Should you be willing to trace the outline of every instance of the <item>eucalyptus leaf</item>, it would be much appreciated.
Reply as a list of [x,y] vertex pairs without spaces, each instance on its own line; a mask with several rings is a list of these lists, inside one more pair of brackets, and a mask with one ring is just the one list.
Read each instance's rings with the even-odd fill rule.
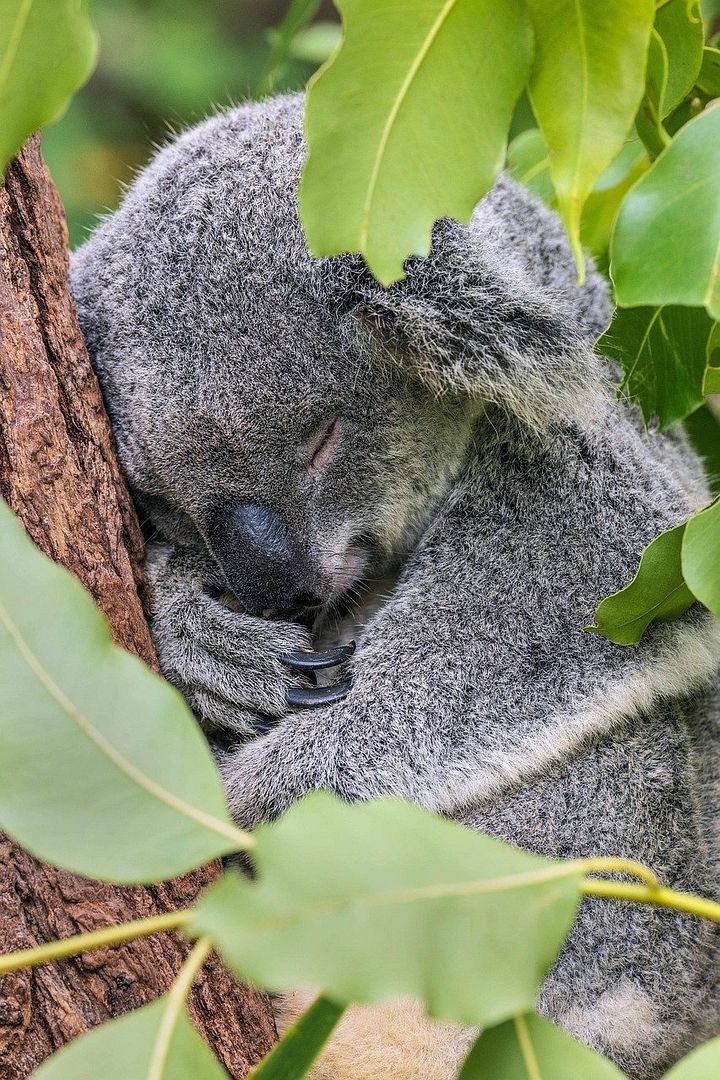
[[711,98],[720,97],[720,49],[709,47],[703,49],[702,63],[697,80],[697,85],[699,89]]
[[324,21],[318,22],[299,31],[292,40],[288,48],[288,56],[315,64],[319,64],[325,62],[340,44],[342,36],[340,24],[334,22]]
[[389,4],[384,0],[339,0],[344,23],[344,39],[340,49],[309,85],[305,119],[308,153],[300,190],[300,212],[311,251],[321,257],[349,251],[362,253],[374,275],[385,285],[401,277],[406,256],[428,254],[433,221],[445,215],[467,222],[477,202],[492,185],[504,162],[508,129],[515,104],[526,81],[532,53],[531,32],[523,0],[408,0],[401,4]]
[[528,1013],[483,1032],[474,1045],[459,1075],[458,1080],[567,1080],[628,1080],[612,1063],[535,1013]]
[[696,1049],[682,1059],[665,1075],[664,1080],[716,1080],[720,1074],[720,1038],[715,1038]]
[[258,98],[271,93],[288,57],[291,53],[294,40],[314,17],[320,5],[320,0],[291,0],[286,12],[280,24],[269,33],[270,49],[256,91]]
[[550,171],[550,160],[543,136],[537,128],[529,128],[514,138],[508,148],[507,161],[507,171],[512,178],[526,187],[535,195],[548,205],[553,205],[555,194]]
[[681,564],[681,550],[686,523],[683,523],[657,536],[644,550],[636,575],[628,586],[603,600],[595,611],[595,625],[586,627],[588,631],[597,633],[618,645],[636,645],[651,622],[666,622],[678,617],[691,606],[695,598],[685,582]]
[[703,386],[703,390],[705,394],[720,394],[720,367],[708,366],[705,372]]
[[611,243],[611,272],[619,305],[628,307],[673,305],[704,306],[713,319],[720,318],[720,130],[720,108],[710,107],[680,129],[671,143],[629,192],[621,207]]
[[97,41],[89,20],[87,0],[2,0],[0,15],[0,180],[8,163],[31,133],[63,113],[71,96],[86,80],[95,64]]
[[646,424],[656,416],[659,430],[664,431],[699,407],[703,402],[709,338],[713,325],[703,308],[669,306],[657,308],[645,307],[616,309],[609,327],[596,343],[596,351],[609,357],[622,366],[625,375],[620,387],[632,402],[640,405]]
[[670,138],[663,126],[662,121],[668,78],[668,57],[664,42],[654,28],[650,38],[647,62],[645,90],[635,122],[637,131],[653,159],[664,149]]
[[682,545],[682,571],[687,585],[697,599],[716,615],[720,617],[720,501],[716,500],[711,505],[688,520]]
[[302,1080],[321,1051],[342,1015],[344,1008],[321,996],[310,1007],[274,1047],[258,1066],[249,1075],[248,1080]]
[[404,803],[381,799],[350,806],[325,793],[315,793],[294,806],[275,824],[257,829],[256,882],[229,873],[202,898],[194,920],[194,931],[211,937],[230,966],[239,974],[275,991],[295,985],[315,986],[337,1003],[408,996],[423,1000],[430,1014],[471,1024],[492,1024],[532,1007],[543,976],[551,966],[572,923],[579,902],[580,870],[576,864],[550,861],[525,852]]
[[202,733],[179,693],[130,655],[112,644],[109,626],[77,579],[45,557],[33,544],[6,505],[0,501],[0,765],[0,827],[44,861],[90,876],[120,882],[141,882],[173,877],[243,845],[243,835],[230,821],[219,776]]
[[665,0],[658,8],[654,25],[664,43],[668,61],[667,83],[664,98],[663,116],[671,113],[691,91],[700,70],[703,54],[704,31],[702,15],[699,4],[693,0]]
[[[689,440],[696,453],[702,458],[709,487],[713,494],[720,494],[720,418],[707,403],[684,420],[684,426]],[[720,369],[708,369],[717,372],[718,378],[718,392],[720,392]]]
[[574,249],[580,277],[584,276],[584,263],[580,242],[580,225],[583,206],[598,177],[618,153],[634,121],[644,90],[645,59],[655,12],[654,0],[558,0],[550,16],[545,0],[527,0],[536,42],[535,60],[529,87],[532,106],[550,151],[551,169],[560,211]]
[[149,1005],[95,1028],[66,1045],[44,1062],[33,1076],[34,1080],[142,1080],[228,1080],[228,1075],[182,1012],[176,1019],[166,1059],[159,1062],[160,1051],[159,1046],[163,1025],[168,1019],[168,997],[164,996]]

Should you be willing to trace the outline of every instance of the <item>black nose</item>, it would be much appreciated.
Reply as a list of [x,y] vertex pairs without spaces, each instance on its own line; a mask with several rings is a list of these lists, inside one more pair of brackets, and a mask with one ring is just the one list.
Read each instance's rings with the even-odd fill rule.
[[217,510],[212,518],[208,535],[209,544],[232,590],[249,613],[259,615],[277,615],[292,619],[322,604],[317,576],[306,553],[294,538],[280,513],[273,508],[260,503],[231,503]]

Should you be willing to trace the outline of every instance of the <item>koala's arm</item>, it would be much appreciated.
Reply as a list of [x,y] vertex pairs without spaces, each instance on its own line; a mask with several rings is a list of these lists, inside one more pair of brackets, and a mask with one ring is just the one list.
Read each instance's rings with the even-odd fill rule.
[[183,694],[208,734],[218,731],[241,738],[253,737],[287,709],[286,693],[293,680],[291,674],[280,660],[281,654],[311,645],[307,631],[295,624],[257,618],[232,610],[219,598],[225,588],[217,567],[207,555],[196,550],[156,542],[148,544],[146,567],[152,590],[151,629],[162,672]]
[[642,548],[656,532],[682,519],[688,509],[664,484],[630,425],[620,425],[605,438],[559,435],[553,444],[536,444],[508,428],[494,436],[491,424],[482,433],[475,461],[409,561],[395,593],[369,624],[355,660],[355,685],[346,700],[324,710],[298,712],[281,718],[270,733],[221,757],[221,765],[233,813],[244,827],[275,816],[312,788],[327,788],[351,800],[391,794],[451,815],[487,796],[507,790],[571,755],[585,740],[614,730],[665,696],[679,697],[709,678],[717,662],[717,630],[698,613],[654,631],[638,649],[622,649],[583,631],[600,599],[631,580]]

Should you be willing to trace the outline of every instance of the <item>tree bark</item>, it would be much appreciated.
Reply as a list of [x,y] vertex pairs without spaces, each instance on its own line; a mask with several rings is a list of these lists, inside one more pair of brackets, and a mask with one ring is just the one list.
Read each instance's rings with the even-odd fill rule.
[[[116,642],[155,667],[156,661],[143,607],[142,538],[136,515],[116,459],[111,432],[68,289],[67,231],[62,207],[40,153],[39,140],[35,136],[8,169],[5,188],[0,188],[0,493],[23,522],[38,547],[78,576],[110,621]],[[0,984],[0,1076],[5,1080],[26,1078],[49,1053],[86,1029],[154,999],[169,986],[189,948],[178,935],[164,934],[5,977]],[[0,836],[0,950],[7,952],[110,924],[187,906],[220,870],[216,863],[178,880],[146,888],[121,888],[90,881],[40,864],[6,838]],[[214,956],[198,980],[189,1006],[197,1025],[233,1078],[244,1076],[274,1042],[274,1025],[267,997],[233,981]]]

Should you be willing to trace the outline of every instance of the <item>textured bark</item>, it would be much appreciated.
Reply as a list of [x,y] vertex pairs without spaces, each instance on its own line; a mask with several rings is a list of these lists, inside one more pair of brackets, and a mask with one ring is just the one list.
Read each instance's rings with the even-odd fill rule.
[[[0,189],[0,491],[41,549],[75,573],[109,619],[117,642],[154,666],[155,658],[143,608],[142,539],[135,513],[117,463],[108,422],[67,287],[67,236],[62,206],[42,160],[37,138],[31,140],[7,172],[5,189]],[[0,1076],[5,1080],[25,1078],[52,1050],[92,1026],[153,999],[168,987],[189,948],[178,935],[164,934],[6,977],[0,983]],[[6,952],[115,923],[186,906],[219,871],[216,863],[177,881],[148,888],[116,888],[41,865],[5,838],[0,837],[0,950]],[[256,991],[236,984],[213,957],[199,978],[191,1000],[192,1016],[233,1077],[243,1077],[273,1043],[274,1027],[267,999]]]

